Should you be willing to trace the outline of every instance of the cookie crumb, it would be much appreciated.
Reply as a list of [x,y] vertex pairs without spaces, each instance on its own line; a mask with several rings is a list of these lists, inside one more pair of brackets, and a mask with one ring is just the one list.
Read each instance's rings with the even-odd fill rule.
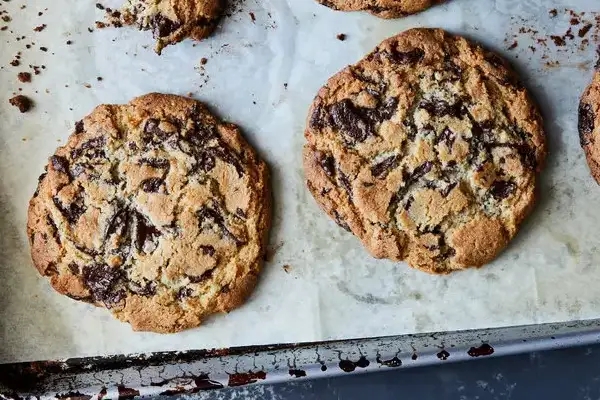
[[209,60],[205,57],[202,57],[200,61],[201,65],[206,65],[208,61]]
[[512,50],[516,48],[518,46],[518,42],[516,41],[514,41],[512,45],[508,47],[508,50]]
[[19,72],[17,76],[19,81],[23,83],[27,83],[31,82],[31,77],[32,79],[31,73],[27,72]]
[[43,31],[46,27],[47,25],[45,24],[41,24],[43,25],[40,25],[34,28],[35,33],[36,32],[39,32]]
[[32,107],[32,101],[27,97],[23,95],[17,95],[9,100],[9,103],[14,106],[18,108],[21,113],[25,113],[29,111]]
[[551,9],[549,12],[550,16],[553,18],[557,16],[558,14],[558,13],[557,9]]
[[282,268],[285,272],[289,274],[291,270],[291,266],[289,265],[284,265]]
[[92,87],[91,84],[87,83],[86,82],[83,86],[89,89]]
[[347,37],[346,34],[341,33],[337,35],[336,38],[341,41],[345,41]]
[[255,14],[253,12],[249,12],[250,17],[253,23],[255,23],[256,19]]
[[14,60],[10,62],[10,66],[11,65],[15,67],[20,65],[20,61],[18,59],[14,59]]

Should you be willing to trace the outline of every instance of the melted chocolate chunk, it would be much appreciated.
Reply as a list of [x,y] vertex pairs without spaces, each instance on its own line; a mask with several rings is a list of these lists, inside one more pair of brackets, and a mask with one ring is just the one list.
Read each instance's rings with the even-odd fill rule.
[[208,153],[202,153],[198,156],[197,161],[197,163],[196,168],[201,170],[206,173],[207,173],[214,169],[216,165],[216,161],[214,156]]
[[371,167],[371,174],[375,177],[382,179],[386,178],[390,171],[397,167],[400,161],[400,157],[397,155],[393,155],[375,165]]
[[323,155],[325,154],[319,152],[318,157],[319,155],[319,163],[325,172],[328,177],[333,178],[335,177],[336,170],[335,167],[335,161],[333,156],[329,155]]
[[58,229],[54,221],[51,217],[50,215],[46,215],[46,222],[51,229],[51,233],[56,242],[60,245],[61,243],[60,235],[59,234]]
[[578,125],[580,138],[580,142],[581,146],[587,146],[590,142],[588,136],[592,133],[595,128],[595,116],[591,105],[583,102],[581,102],[579,106],[578,117]]
[[147,193],[158,193],[162,184],[164,183],[163,179],[159,178],[148,178],[141,182],[141,186],[143,191]]
[[201,249],[203,254],[206,255],[210,255],[208,256],[213,257],[215,254],[215,249],[213,246],[207,245],[203,245],[199,247]]
[[243,219],[247,219],[247,214],[241,208],[237,208],[235,213],[238,217]]
[[430,114],[437,117],[451,116],[454,117],[459,118],[465,115],[466,111],[464,106],[461,101],[455,104],[450,104],[443,100],[435,99],[430,100],[425,100],[420,103],[418,107],[426,110]]
[[422,49],[416,49],[406,52],[400,52],[394,49],[389,55],[389,57],[393,62],[401,64],[415,64],[423,60],[425,53]]
[[229,229],[226,224],[223,216],[220,211],[215,208],[207,206],[204,206],[197,211],[196,215],[199,221],[200,229],[204,229],[206,225],[211,226],[216,225],[220,230],[223,236],[227,237],[235,242],[238,246],[247,243],[244,239],[236,237]]
[[162,38],[168,36],[179,28],[182,25],[167,18],[163,15],[159,13],[154,16],[150,21],[150,26],[153,32],[153,36],[155,39]]
[[149,253],[155,250],[157,246],[156,240],[161,236],[161,232],[154,226],[141,214],[137,212],[134,212],[134,216],[136,224],[135,235],[135,242],[137,250],[141,253]]
[[337,211],[338,210],[333,210],[334,217],[335,221],[338,225],[344,229],[349,232],[351,232],[351,230],[349,226],[346,222],[340,215]]
[[133,281],[129,281],[129,288],[132,292],[142,296],[150,297],[156,294],[156,282],[145,282],[142,284]]
[[51,163],[55,171],[56,170],[57,171],[68,175],[69,173],[69,163],[67,159],[64,157],[55,155],[51,157]]
[[160,128],[160,121],[152,118],[147,120],[144,126],[143,131],[142,139],[146,145],[158,145],[165,141],[169,136],[171,136],[168,132],[164,131]]
[[443,189],[442,189],[440,193],[441,193],[443,197],[447,197],[452,190],[457,186],[457,183],[455,182],[450,184]]
[[82,198],[78,198],[72,203],[66,206],[57,198],[54,196],[53,201],[57,208],[70,224],[73,224],[77,222],[81,216],[86,210],[85,206]]
[[140,164],[149,166],[156,169],[168,169],[170,168],[170,164],[168,160],[167,159],[153,158],[143,158],[140,160]]
[[72,262],[68,264],[69,271],[70,270],[74,275],[78,275],[80,271],[79,267],[76,263]]
[[176,296],[177,300],[181,301],[182,300],[188,297],[189,297],[193,294],[193,290],[190,288],[182,287],[178,292]]
[[212,278],[213,273],[214,269],[212,269],[205,272],[200,276],[188,276],[190,283],[201,283]]
[[516,185],[512,182],[508,181],[495,181],[490,188],[490,192],[493,197],[497,200],[501,200],[506,198],[510,196],[516,189]]
[[338,170],[338,178],[340,183],[347,193],[350,199],[351,201],[353,197],[352,187],[351,183],[347,175],[340,170]]
[[330,123],[328,116],[323,107],[319,105],[314,108],[310,118],[309,126],[314,129],[321,129]]
[[113,268],[104,264],[91,264],[83,267],[83,279],[85,284],[91,293],[94,300],[98,302],[104,302],[107,306],[116,304],[125,297],[125,290],[117,287],[122,284],[124,279],[122,271],[117,268]]
[[456,138],[456,133],[451,130],[450,128],[446,127],[442,132],[435,140],[435,144],[437,144],[441,142],[444,142],[448,148],[449,149],[451,150],[454,142]]
[[80,147],[75,149],[71,151],[71,158],[75,159],[81,157],[83,154],[89,158],[101,158],[105,157],[105,153],[102,148],[105,146],[106,142],[104,137],[100,136],[86,141]]
[[359,108],[355,107],[353,103],[347,99],[342,100],[342,101],[331,106],[330,111],[333,126],[347,136],[350,137],[353,143],[360,143],[365,141],[372,133],[372,128]]
[[84,124],[83,120],[82,120],[75,122],[75,132],[76,134],[80,134],[84,132]]
[[433,166],[432,162],[428,161],[419,166],[413,170],[413,172],[410,177],[410,181],[413,182],[419,181],[418,180],[429,172],[430,172]]

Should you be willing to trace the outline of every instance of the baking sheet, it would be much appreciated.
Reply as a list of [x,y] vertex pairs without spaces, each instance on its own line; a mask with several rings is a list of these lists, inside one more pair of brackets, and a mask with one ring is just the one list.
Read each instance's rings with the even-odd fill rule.
[[[186,42],[166,49],[160,57],[153,54],[150,34],[131,29],[95,29],[94,22],[104,16],[91,2],[16,0],[0,3],[13,19],[0,34],[0,331],[0,362],[6,362],[126,353],[325,340],[516,325],[600,317],[600,238],[600,188],[589,176],[576,130],[578,97],[591,79],[597,37],[590,33],[586,45],[576,32],[566,47],[556,46],[550,38],[544,47],[535,38],[566,33],[572,17],[564,8],[582,12],[592,20],[600,8],[596,0],[572,0],[567,3],[545,0],[453,0],[428,12],[400,20],[384,21],[365,14],[333,12],[311,0],[232,0],[231,10],[213,37],[201,43]],[[320,86],[335,72],[359,59],[387,36],[418,26],[440,27],[474,38],[511,60],[538,101],[545,116],[550,155],[541,180],[538,206],[508,250],[490,266],[442,277],[431,276],[411,269],[404,264],[372,259],[355,238],[322,214],[304,186],[301,162],[304,123],[309,104]],[[104,311],[56,294],[31,265],[25,229],[27,204],[48,156],[67,138],[75,122],[101,103],[122,103],[151,90],[193,96],[210,104],[222,118],[237,123],[271,168],[275,201],[270,260],[265,266],[259,286],[247,304],[229,315],[212,317],[200,328],[173,335],[135,333]],[[31,113],[21,114],[7,102],[19,88],[37,103]],[[29,64],[41,67],[30,84],[17,82],[16,73],[29,70]],[[8,64],[22,50],[20,67]],[[118,7],[119,0],[104,1],[104,6]],[[340,32],[347,35],[345,42],[335,38]],[[47,24],[40,33],[32,29]],[[560,12],[554,17],[549,11],[554,8]]]

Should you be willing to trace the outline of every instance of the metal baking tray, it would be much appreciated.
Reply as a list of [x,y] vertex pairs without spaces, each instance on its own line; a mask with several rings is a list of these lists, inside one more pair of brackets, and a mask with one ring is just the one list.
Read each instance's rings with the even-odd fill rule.
[[345,374],[373,372],[393,368],[398,369],[453,362],[586,345],[600,342],[600,319],[565,323],[534,325],[494,329],[395,336],[314,343],[286,344],[177,352],[166,352],[32,362],[0,365],[0,397],[8,399],[129,399],[162,395],[190,394],[229,387],[336,376]]

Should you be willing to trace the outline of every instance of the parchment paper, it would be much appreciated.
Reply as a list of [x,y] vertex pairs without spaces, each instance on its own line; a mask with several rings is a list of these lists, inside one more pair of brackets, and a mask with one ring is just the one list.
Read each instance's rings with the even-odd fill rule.
[[[578,98],[591,79],[595,53],[592,44],[575,51],[564,51],[549,42],[544,56],[528,49],[522,38],[517,49],[507,50],[518,27],[515,15],[543,34],[563,34],[569,25],[568,16],[549,17],[550,8],[599,12],[597,0],[572,0],[563,4],[548,0],[452,0],[425,13],[400,20],[386,21],[365,14],[333,12],[311,0],[238,0],[213,37],[201,43],[186,42],[166,49],[160,58],[153,53],[151,35],[132,28],[96,30],[93,23],[104,16],[90,1],[52,0],[29,2],[17,0],[1,5],[13,17],[8,30],[0,32],[0,344],[0,362],[171,350],[178,350],[324,340],[549,322],[600,317],[600,189],[589,175],[576,130]],[[513,61],[544,112],[550,151],[548,162],[541,179],[539,204],[513,243],[498,260],[485,268],[439,277],[412,270],[406,264],[372,259],[356,239],[338,227],[320,211],[304,186],[301,159],[304,123],[309,105],[320,86],[335,72],[358,60],[388,36],[416,26],[440,27],[476,39]],[[212,317],[200,328],[173,335],[133,333],[128,325],[113,319],[107,311],[57,295],[31,265],[25,229],[27,204],[48,157],[67,138],[75,122],[101,103],[125,103],[135,96],[153,91],[193,96],[210,104],[220,116],[237,124],[271,167],[275,205],[271,244],[272,260],[265,265],[259,287],[246,305],[228,315]],[[37,103],[31,113],[21,114],[7,101],[20,88]],[[28,84],[18,83],[16,73],[28,70],[29,64],[47,67]],[[19,68],[8,65],[18,51],[23,51]],[[119,0],[103,1],[104,6],[118,7]],[[335,39],[338,32],[348,35],[346,41]],[[42,32],[33,32],[33,27],[48,24]],[[560,60],[560,65],[547,66],[548,60]],[[202,57],[209,59],[205,66],[199,65]]]

